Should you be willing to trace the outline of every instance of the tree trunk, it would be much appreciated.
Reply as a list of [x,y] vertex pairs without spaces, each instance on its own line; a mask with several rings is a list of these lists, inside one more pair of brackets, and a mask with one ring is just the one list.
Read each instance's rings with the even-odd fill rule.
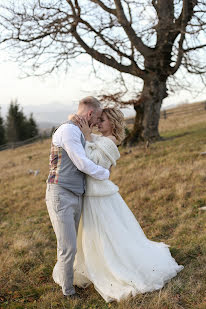
[[157,76],[153,76],[144,81],[144,85],[140,100],[137,105],[133,105],[136,112],[135,120],[134,125],[132,130],[127,137],[124,144],[132,145],[136,144],[140,141],[155,141],[161,139],[158,128],[160,116],[160,110],[162,101],[167,95],[166,83],[166,79],[162,80]]

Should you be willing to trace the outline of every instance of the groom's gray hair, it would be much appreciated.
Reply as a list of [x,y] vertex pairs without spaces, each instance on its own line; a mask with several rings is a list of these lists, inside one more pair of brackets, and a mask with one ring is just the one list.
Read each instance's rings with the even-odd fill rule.
[[86,97],[80,100],[79,105],[80,108],[84,106],[85,107],[91,108],[95,110],[97,109],[101,109],[102,107],[101,108],[101,104],[95,97],[91,96],[87,96],[89,97]]

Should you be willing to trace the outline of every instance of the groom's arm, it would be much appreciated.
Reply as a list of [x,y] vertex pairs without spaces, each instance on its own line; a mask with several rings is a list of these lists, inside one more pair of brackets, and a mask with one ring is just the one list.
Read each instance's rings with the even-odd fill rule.
[[61,128],[61,133],[56,131],[54,135],[54,138],[53,143],[56,144],[61,147],[65,150],[72,161],[77,168],[84,173],[89,175],[97,179],[102,180],[108,179],[110,174],[108,170],[96,164],[88,158],[87,159],[86,154],[83,146],[81,142],[81,133],[80,129],[76,126],[72,125],[62,125],[65,126]]

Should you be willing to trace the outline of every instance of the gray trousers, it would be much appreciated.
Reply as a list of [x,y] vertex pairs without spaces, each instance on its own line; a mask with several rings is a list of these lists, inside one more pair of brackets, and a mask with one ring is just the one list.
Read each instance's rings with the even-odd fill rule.
[[46,197],[46,202],[48,211],[53,228],[56,235],[57,243],[57,262],[54,269],[53,273],[53,277],[55,281],[61,285],[63,294],[66,295],[71,295],[75,293],[75,290],[73,286],[73,265],[76,252],[76,243],[78,227],[80,219],[82,207],[82,195],[77,195],[70,191],[56,184],[47,184]]

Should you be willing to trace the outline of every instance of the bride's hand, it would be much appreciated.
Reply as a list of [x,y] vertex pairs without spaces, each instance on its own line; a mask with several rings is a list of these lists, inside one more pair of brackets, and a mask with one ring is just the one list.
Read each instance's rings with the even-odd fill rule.
[[68,116],[68,119],[72,121],[74,124],[78,126],[80,121],[80,119],[83,117],[81,117],[76,114],[72,114]]
[[68,120],[71,120],[72,121],[75,115],[73,114],[69,114],[68,116]]
[[93,124],[90,126],[89,127],[88,120],[86,118],[82,117],[79,117],[78,115],[78,124],[77,124],[84,135],[86,140],[91,141],[91,131],[92,133]]

